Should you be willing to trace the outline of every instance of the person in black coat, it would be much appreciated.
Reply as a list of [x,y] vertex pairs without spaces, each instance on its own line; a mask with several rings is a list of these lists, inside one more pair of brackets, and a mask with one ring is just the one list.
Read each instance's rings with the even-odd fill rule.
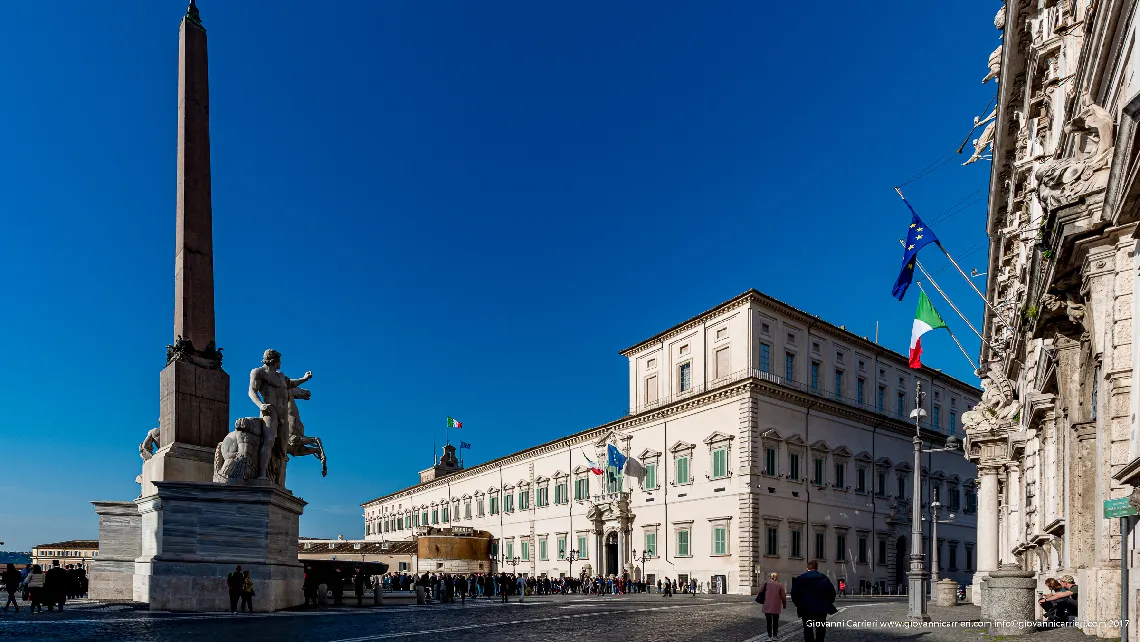
[[306,608],[311,602],[313,606],[318,606],[318,587],[319,583],[312,567],[307,565],[304,572],[303,587],[303,591],[305,599],[305,604]]
[[339,566],[334,569],[330,587],[333,593],[334,605],[343,605],[343,598],[345,577],[340,567]]
[[51,568],[45,573],[44,584],[44,590],[46,598],[46,603],[49,607],[49,611],[53,611],[53,605],[58,607],[61,612],[66,599],[68,579],[67,572],[61,567],[58,560],[54,560]]
[[365,590],[370,584],[368,577],[362,572],[360,568],[356,568],[353,580],[354,589],[354,593],[357,598],[358,606],[362,606],[362,601]]
[[4,610],[7,611],[9,605],[15,606],[15,611],[19,613],[19,605],[16,599],[16,595],[22,580],[22,576],[12,563],[8,563],[4,572],[0,577],[0,584],[8,595]]
[[829,579],[818,571],[818,562],[810,561],[807,565],[807,571],[799,576],[793,578],[790,596],[795,604],[798,614],[802,621],[805,642],[823,642],[826,630],[825,625],[826,616],[837,612],[834,603],[836,596],[835,588]]

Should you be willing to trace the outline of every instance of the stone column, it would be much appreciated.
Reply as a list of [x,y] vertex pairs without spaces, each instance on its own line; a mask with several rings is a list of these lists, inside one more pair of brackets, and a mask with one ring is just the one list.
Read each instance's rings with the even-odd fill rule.
[[1035,629],[1027,624],[1033,621],[1035,608],[1034,593],[1036,582],[1033,572],[1022,570],[1019,566],[1011,564],[990,572],[987,585],[988,618],[991,622],[988,628],[989,635],[1013,636],[1033,633]]
[[[997,569],[999,548],[998,513],[998,468],[994,466],[979,466],[980,486],[978,496],[977,537],[976,555],[978,571],[975,575],[975,584],[978,584],[979,575],[983,576],[989,572]],[[974,598],[977,604],[982,604],[982,591],[977,591]]]
[[1020,510],[1020,495],[1021,491],[1020,466],[1018,462],[1011,462],[1006,464],[1007,478],[1005,497],[1007,509],[1007,516],[1005,534],[1005,546],[1001,553],[1004,562],[1016,563],[1016,557],[1013,552],[1022,538],[1023,529],[1022,522],[1022,514]]
[[617,543],[618,552],[617,557],[617,568],[613,573],[619,577],[625,568],[626,558],[626,553],[625,551],[626,539],[624,519],[619,525]]

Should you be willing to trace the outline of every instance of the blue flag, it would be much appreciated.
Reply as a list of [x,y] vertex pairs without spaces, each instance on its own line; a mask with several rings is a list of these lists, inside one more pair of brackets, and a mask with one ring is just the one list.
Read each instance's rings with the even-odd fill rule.
[[614,467],[619,471],[623,471],[627,458],[627,457],[619,451],[617,447],[610,443],[607,448],[607,465]]
[[470,444],[466,442],[460,441],[460,449],[471,449],[471,445]]
[[913,279],[915,264],[919,250],[931,243],[940,243],[931,229],[924,223],[910,205],[904,198],[905,203],[912,213],[912,218],[904,248],[904,253],[901,270],[891,294],[900,301],[904,298],[906,292]]

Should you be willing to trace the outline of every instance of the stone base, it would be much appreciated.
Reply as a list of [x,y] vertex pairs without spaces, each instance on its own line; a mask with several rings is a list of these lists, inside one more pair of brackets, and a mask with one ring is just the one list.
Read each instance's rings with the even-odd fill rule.
[[239,565],[250,571],[254,586],[253,606],[256,611],[273,611],[303,604],[303,567],[297,556],[298,522],[306,502],[275,486],[235,486],[205,482],[155,482],[156,493],[137,500],[141,521],[141,552],[133,565],[133,600],[149,603],[152,610],[183,611],[229,611],[225,577]]
[[957,595],[958,587],[957,582],[948,579],[932,583],[932,602],[935,606],[948,607],[957,606],[958,600]]
[[136,502],[93,502],[99,521],[99,556],[92,559],[90,563],[88,596],[100,600],[133,600],[133,580],[135,560],[140,555],[141,545],[140,533],[141,517]]
[[1018,565],[1004,565],[999,569],[989,573],[985,598],[989,605],[988,616],[990,623],[988,630],[989,635],[1018,636],[1032,633],[1036,630],[1029,623],[1034,622],[1035,590],[1036,586],[1035,573],[1022,570]]
[[214,459],[216,446],[210,448],[182,443],[173,443],[158,450],[151,459],[144,462],[141,476],[142,486],[140,498],[155,494],[156,490],[154,482],[158,480],[204,482],[211,482],[213,477]]

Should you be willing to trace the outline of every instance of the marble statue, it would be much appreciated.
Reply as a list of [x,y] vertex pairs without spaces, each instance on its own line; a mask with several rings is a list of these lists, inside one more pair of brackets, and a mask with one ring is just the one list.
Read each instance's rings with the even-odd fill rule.
[[259,470],[259,458],[265,432],[265,422],[260,418],[240,418],[235,421],[234,431],[230,432],[215,449],[213,481],[219,483],[240,484],[255,478]]
[[149,430],[144,440],[139,446],[139,452],[140,456],[144,461],[148,461],[153,457],[154,451],[161,447],[160,439],[161,435],[160,428],[156,427]]
[[315,437],[306,437],[296,404],[297,399],[309,399],[312,392],[298,387],[312,378],[312,372],[307,372],[300,379],[290,379],[280,371],[281,356],[278,351],[270,349],[263,354],[263,365],[250,372],[249,398],[260,408],[263,431],[259,452],[257,479],[270,480],[272,471],[279,480],[282,476],[286,455],[295,456],[316,455],[322,461],[322,476],[327,475],[327,463],[320,439]]
[[1104,187],[1108,180],[1114,142],[1113,137],[1114,119],[1104,108],[1092,102],[1087,93],[1082,99],[1086,106],[1064,127],[1064,133],[1068,135],[1076,133],[1085,135],[1092,145],[1091,149],[1085,149],[1070,158],[1057,158],[1044,163],[1036,175],[1038,187],[1037,194],[1042,206],[1048,211],[1073,202],[1083,195]]
[[985,84],[992,80],[998,79],[1000,72],[1002,52],[1002,46],[1000,45],[990,54],[987,64],[988,64],[989,72],[982,80],[982,84]]
[[977,128],[983,124],[987,124],[981,135],[973,141],[974,152],[970,158],[962,164],[963,166],[971,164],[982,158],[986,149],[991,147],[994,141],[997,112],[996,107],[990,115],[983,119],[974,116],[974,127]]
[[982,381],[983,393],[980,401],[975,407],[962,415],[962,421],[968,440],[971,433],[982,432],[993,432],[999,425],[1009,423],[1021,408],[1021,404],[1016,399],[1012,384],[1005,376],[1001,369],[1000,363],[995,363]]

